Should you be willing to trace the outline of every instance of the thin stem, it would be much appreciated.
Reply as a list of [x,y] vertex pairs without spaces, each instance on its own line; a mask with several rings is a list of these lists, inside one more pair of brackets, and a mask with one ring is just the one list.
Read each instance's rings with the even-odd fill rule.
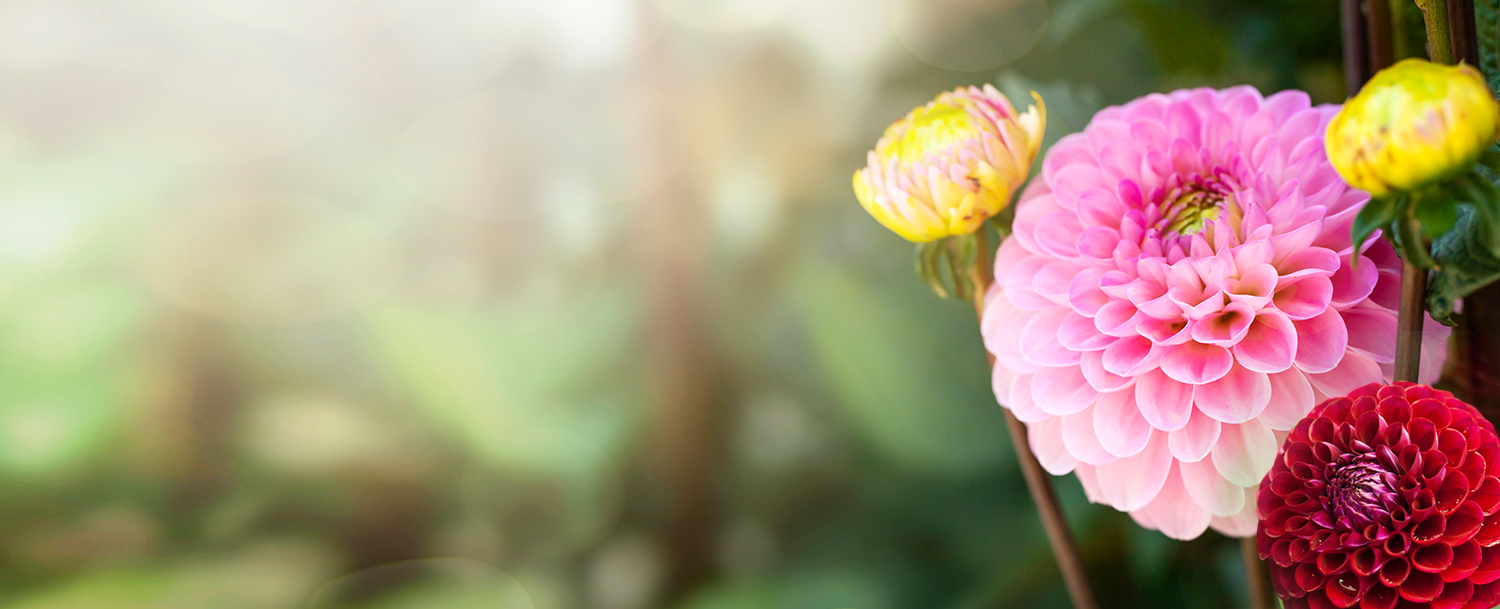
[[[1420,368],[1422,333],[1424,318],[1426,294],[1427,270],[1419,267],[1409,261],[1403,261],[1398,319],[1396,354],[1394,381],[1418,382]],[[1423,243],[1418,242],[1415,247],[1423,247]]]
[[1450,21],[1448,9],[1448,0],[1417,0],[1417,4],[1423,13],[1426,28],[1429,56],[1434,63],[1452,64],[1456,62],[1454,54],[1450,28]]
[[1241,539],[1241,551],[1246,570],[1247,584],[1250,600],[1251,609],[1275,609],[1276,605],[1271,592],[1270,577],[1266,563],[1259,558],[1255,536]]
[[[1099,609],[1090,587],[1076,544],[1057,499],[1048,474],[1030,449],[1025,425],[1013,415],[1009,409],[1005,409],[1009,434],[1032,499],[1038,511],[1074,609]],[[985,228],[981,227],[976,236],[979,253],[971,271],[973,283],[973,302],[977,316],[982,320],[985,306],[984,298],[993,280],[992,266]],[[996,365],[993,355],[987,353],[990,366]]]

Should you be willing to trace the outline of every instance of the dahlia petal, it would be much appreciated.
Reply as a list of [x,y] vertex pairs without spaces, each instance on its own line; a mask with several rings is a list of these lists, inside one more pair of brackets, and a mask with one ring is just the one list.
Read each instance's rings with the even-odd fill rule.
[[1333,288],[1332,282],[1328,277],[1320,275],[1312,275],[1282,286],[1273,294],[1273,302],[1276,308],[1292,320],[1302,320],[1314,317],[1324,312],[1331,303]]
[[1134,391],[1124,390],[1111,393],[1101,393],[1093,408],[1094,428],[1099,442],[1106,451],[1117,457],[1129,457],[1143,451],[1151,435],[1152,427],[1142,415],[1135,401]]
[[1239,513],[1226,517],[1215,516],[1210,522],[1211,528],[1226,536],[1240,538],[1256,536],[1258,521],[1256,510],[1256,498],[1257,488],[1241,489],[1246,497],[1244,504]]
[[1248,487],[1256,485],[1269,469],[1277,453],[1277,447],[1272,429],[1256,419],[1238,425],[1224,424],[1219,439],[1210,453],[1214,466],[1225,479],[1239,486]]
[[1173,464],[1161,489],[1151,501],[1139,510],[1143,513],[1146,521],[1170,538],[1181,540],[1188,540],[1196,538],[1208,528],[1212,515],[1191,497],[1178,470],[1178,466]]
[[1122,511],[1130,511],[1139,509],[1155,498],[1165,482],[1173,461],[1167,448],[1165,434],[1160,432],[1154,432],[1146,447],[1141,453],[1096,467],[1097,477],[1101,492],[1111,506]]
[[1152,345],[1150,340],[1141,336],[1123,338],[1104,350],[1101,362],[1105,371],[1122,376],[1134,377],[1146,370],[1155,369],[1161,358],[1161,350]]
[[[1347,328],[1338,312],[1330,309],[1312,318],[1295,322],[1298,338],[1298,348],[1295,360],[1297,366],[1302,370],[1309,373],[1322,373],[1332,371],[1345,356],[1348,341]],[[1343,395],[1346,391],[1337,391],[1331,395]]]
[[1303,372],[1294,369],[1268,375],[1272,389],[1271,398],[1266,409],[1260,414],[1260,420],[1275,430],[1282,431],[1291,430],[1303,419],[1316,403],[1311,384]]
[[1126,210],[1124,206],[1110,188],[1094,188],[1078,194],[1076,204],[1076,212],[1081,223],[1086,226],[1107,227],[1118,227],[1121,219]]
[[1373,290],[1379,278],[1379,269],[1368,257],[1360,256],[1357,264],[1343,262],[1338,270],[1330,278],[1333,285],[1332,304],[1340,309],[1352,306],[1366,299]]
[[1062,417],[1062,436],[1065,447],[1080,461],[1092,465],[1097,465],[1112,462],[1117,458],[1104,448],[1095,432],[1094,411],[1092,406],[1079,412]]
[[1082,193],[1092,189],[1110,189],[1111,185],[1097,166],[1091,163],[1079,163],[1066,166],[1058,170],[1053,179],[1048,181],[1058,202],[1066,209],[1076,209],[1076,203]]
[[1177,381],[1194,385],[1206,383],[1219,379],[1228,374],[1234,360],[1230,352],[1223,347],[1190,341],[1186,343],[1164,347],[1161,362],[1161,368],[1164,373]]
[[1049,414],[1058,416],[1076,413],[1088,407],[1096,398],[1098,394],[1086,381],[1079,366],[1062,367],[1042,367],[1032,374],[1031,397],[1038,407]]
[[1234,424],[1243,423],[1259,416],[1269,404],[1272,391],[1271,383],[1265,373],[1252,371],[1235,363],[1228,374],[1216,381],[1197,386],[1194,392],[1194,403],[1199,411],[1221,422]]
[[1164,431],[1173,431],[1187,425],[1192,409],[1194,386],[1170,378],[1162,370],[1156,369],[1139,376],[1134,391],[1134,399],[1144,419],[1150,423],[1153,428]]
[[1032,397],[1031,390],[1033,373],[1022,373],[1017,375],[1015,380],[1012,384],[1009,395],[1002,399],[1002,405],[1008,407],[1017,418],[1026,423],[1034,423],[1051,416],[1037,406]]
[[1176,463],[1182,476],[1182,482],[1189,496],[1200,506],[1214,516],[1227,517],[1238,514],[1245,505],[1245,489],[1228,481],[1217,471],[1212,463],[1207,461],[1191,462],[1180,462]]
[[1091,465],[1080,463],[1075,467],[1074,472],[1080,483],[1084,491],[1086,497],[1091,503],[1100,504],[1106,503],[1097,481],[1097,474],[1095,468]]
[[1309,374],[1308,377],[1316,388],[1328,395],[1343,395],[1363,385],[1381,381],[1383,375],[1378,364],[1370,358],[1350,350],[1333,370],[1320,374]]
[[1027,426],[1028,444],[1044,469],[1053,475],[1063,475],[1073,470],[1079,461],[1067,449],[1062,436],[1062,419],[1058,417],[1049,417]]
[[1348,345],[1350,349],[1356,350],[1379,363],[1393,363],[1395,358],[1395,340],[1397,325],[1396,315],[1389,311],[1375,308],[1354,308],[1341,312],[1348,334]]
[[1021,355],[1028,361],[1039,366],[1069,366],[1079,363],[1079,352],[1069,349],[1060,342],[1059,329],[1063,322],[1072,312],[1066,308],[1055,307],[1038,312],[1028,320],[1019,335]]
[[1278,373],[1289,369],[1293,364],[1298,345],[1298,337],[1295,324],[1282,313],[1278,311],[1261,311],[1250,325],[1242,340],[1231,349],[1237,361],[1246,368],[1257,372]]
[[1187,424],[1180,429],[1171,431],[1169,435],[1169,448],[1175,459],[1186,462],[1196,462],[1204,460],[1220,437],[1222,426],[1220,422],[1195,409],[1190,416]]
[[1099,351],[1081,353],[1080,368],[1087,382],[1096,390],[1102,393],[1107,392],[1112,392],[1129,387],[1134,383],[1136,377],[1128,377],[1115,374],[1105,369],[1103,363],[1104,352]]

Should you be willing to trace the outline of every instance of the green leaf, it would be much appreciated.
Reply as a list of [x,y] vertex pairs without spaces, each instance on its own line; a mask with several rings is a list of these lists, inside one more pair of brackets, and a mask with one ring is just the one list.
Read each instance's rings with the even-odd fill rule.
[[1492,90],[1500,90],[1500,0],[1475,0],[1476,26],[1479,43],[1480,68]]
[[1369,201],[1356,217],[1352,225],[1353,244],[1362,244],[1375,230],[1389,227],[1396,216],[1399,201],[1398,197],[1389,197],[1387,198],[1375,198]]
[[1429,240],[1434,239],[1446,233],[1453,228],[1457,218],[1456,203],[1454,197],[1447,192],[1450,189],[1441,189],[1427,192],[1415,198],[1412,204],[1412,214],[1420,224],[1422,236]]
[[1428,286],[1427,309],[1434,319],[1448,325],[1452,325],[1451,316],[1459,299],[1500,278],[1500,259],[1491,250],[1489,245],[1493,239],[1493,228],[1481,220],[1480,215],[1471,205],[1459,206],[1457,221],[1453,230],[1433,242],[1432,255],[1441,267],[1433,276]]

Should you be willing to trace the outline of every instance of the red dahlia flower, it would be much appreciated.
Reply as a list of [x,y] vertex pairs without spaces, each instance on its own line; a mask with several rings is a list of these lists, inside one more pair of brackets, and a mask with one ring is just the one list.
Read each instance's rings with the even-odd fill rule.
[[1500,441],[1493,426],[1472,407],[1447,392],[1405,382],[1392,385],[1370,384],[1320,404],[1293,429],[1258,494],[1259,556],[1269,560],[1275,588],[1289,609],[1357,606],[1362,609],[1419,608],[1449,609],[1490,608],[1500,601],[1500,469]]

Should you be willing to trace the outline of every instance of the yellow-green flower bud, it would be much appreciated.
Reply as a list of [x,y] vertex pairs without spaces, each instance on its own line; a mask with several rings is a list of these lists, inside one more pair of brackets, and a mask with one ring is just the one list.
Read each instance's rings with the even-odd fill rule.
[[1032,93],[1037,104],[1020,115],[1003,94],[987,84],[984,88],[970,87],[943,93],[936,100],[916,109],[889,127],[868,156],[868,166],[854,173],[854,191],[861,205],[883,225],[912,242],[928,242],[946,237],[972,233],[988,218],[1001,211],[1028,176],[1032,162],[1041,145],[1045,124],[1045,108],[1039,95]]
[[1496,142],[1500,116],[1500,108],[1478,70],[1466,65],[1449,66],[1418,59],[1407,59],[1377,73],[1334,117],[1328,128],[1325,144],[1329,159],[1348,184],[1379,197],[1394,191],[1410,190],[1469,171],[1482,152]]

